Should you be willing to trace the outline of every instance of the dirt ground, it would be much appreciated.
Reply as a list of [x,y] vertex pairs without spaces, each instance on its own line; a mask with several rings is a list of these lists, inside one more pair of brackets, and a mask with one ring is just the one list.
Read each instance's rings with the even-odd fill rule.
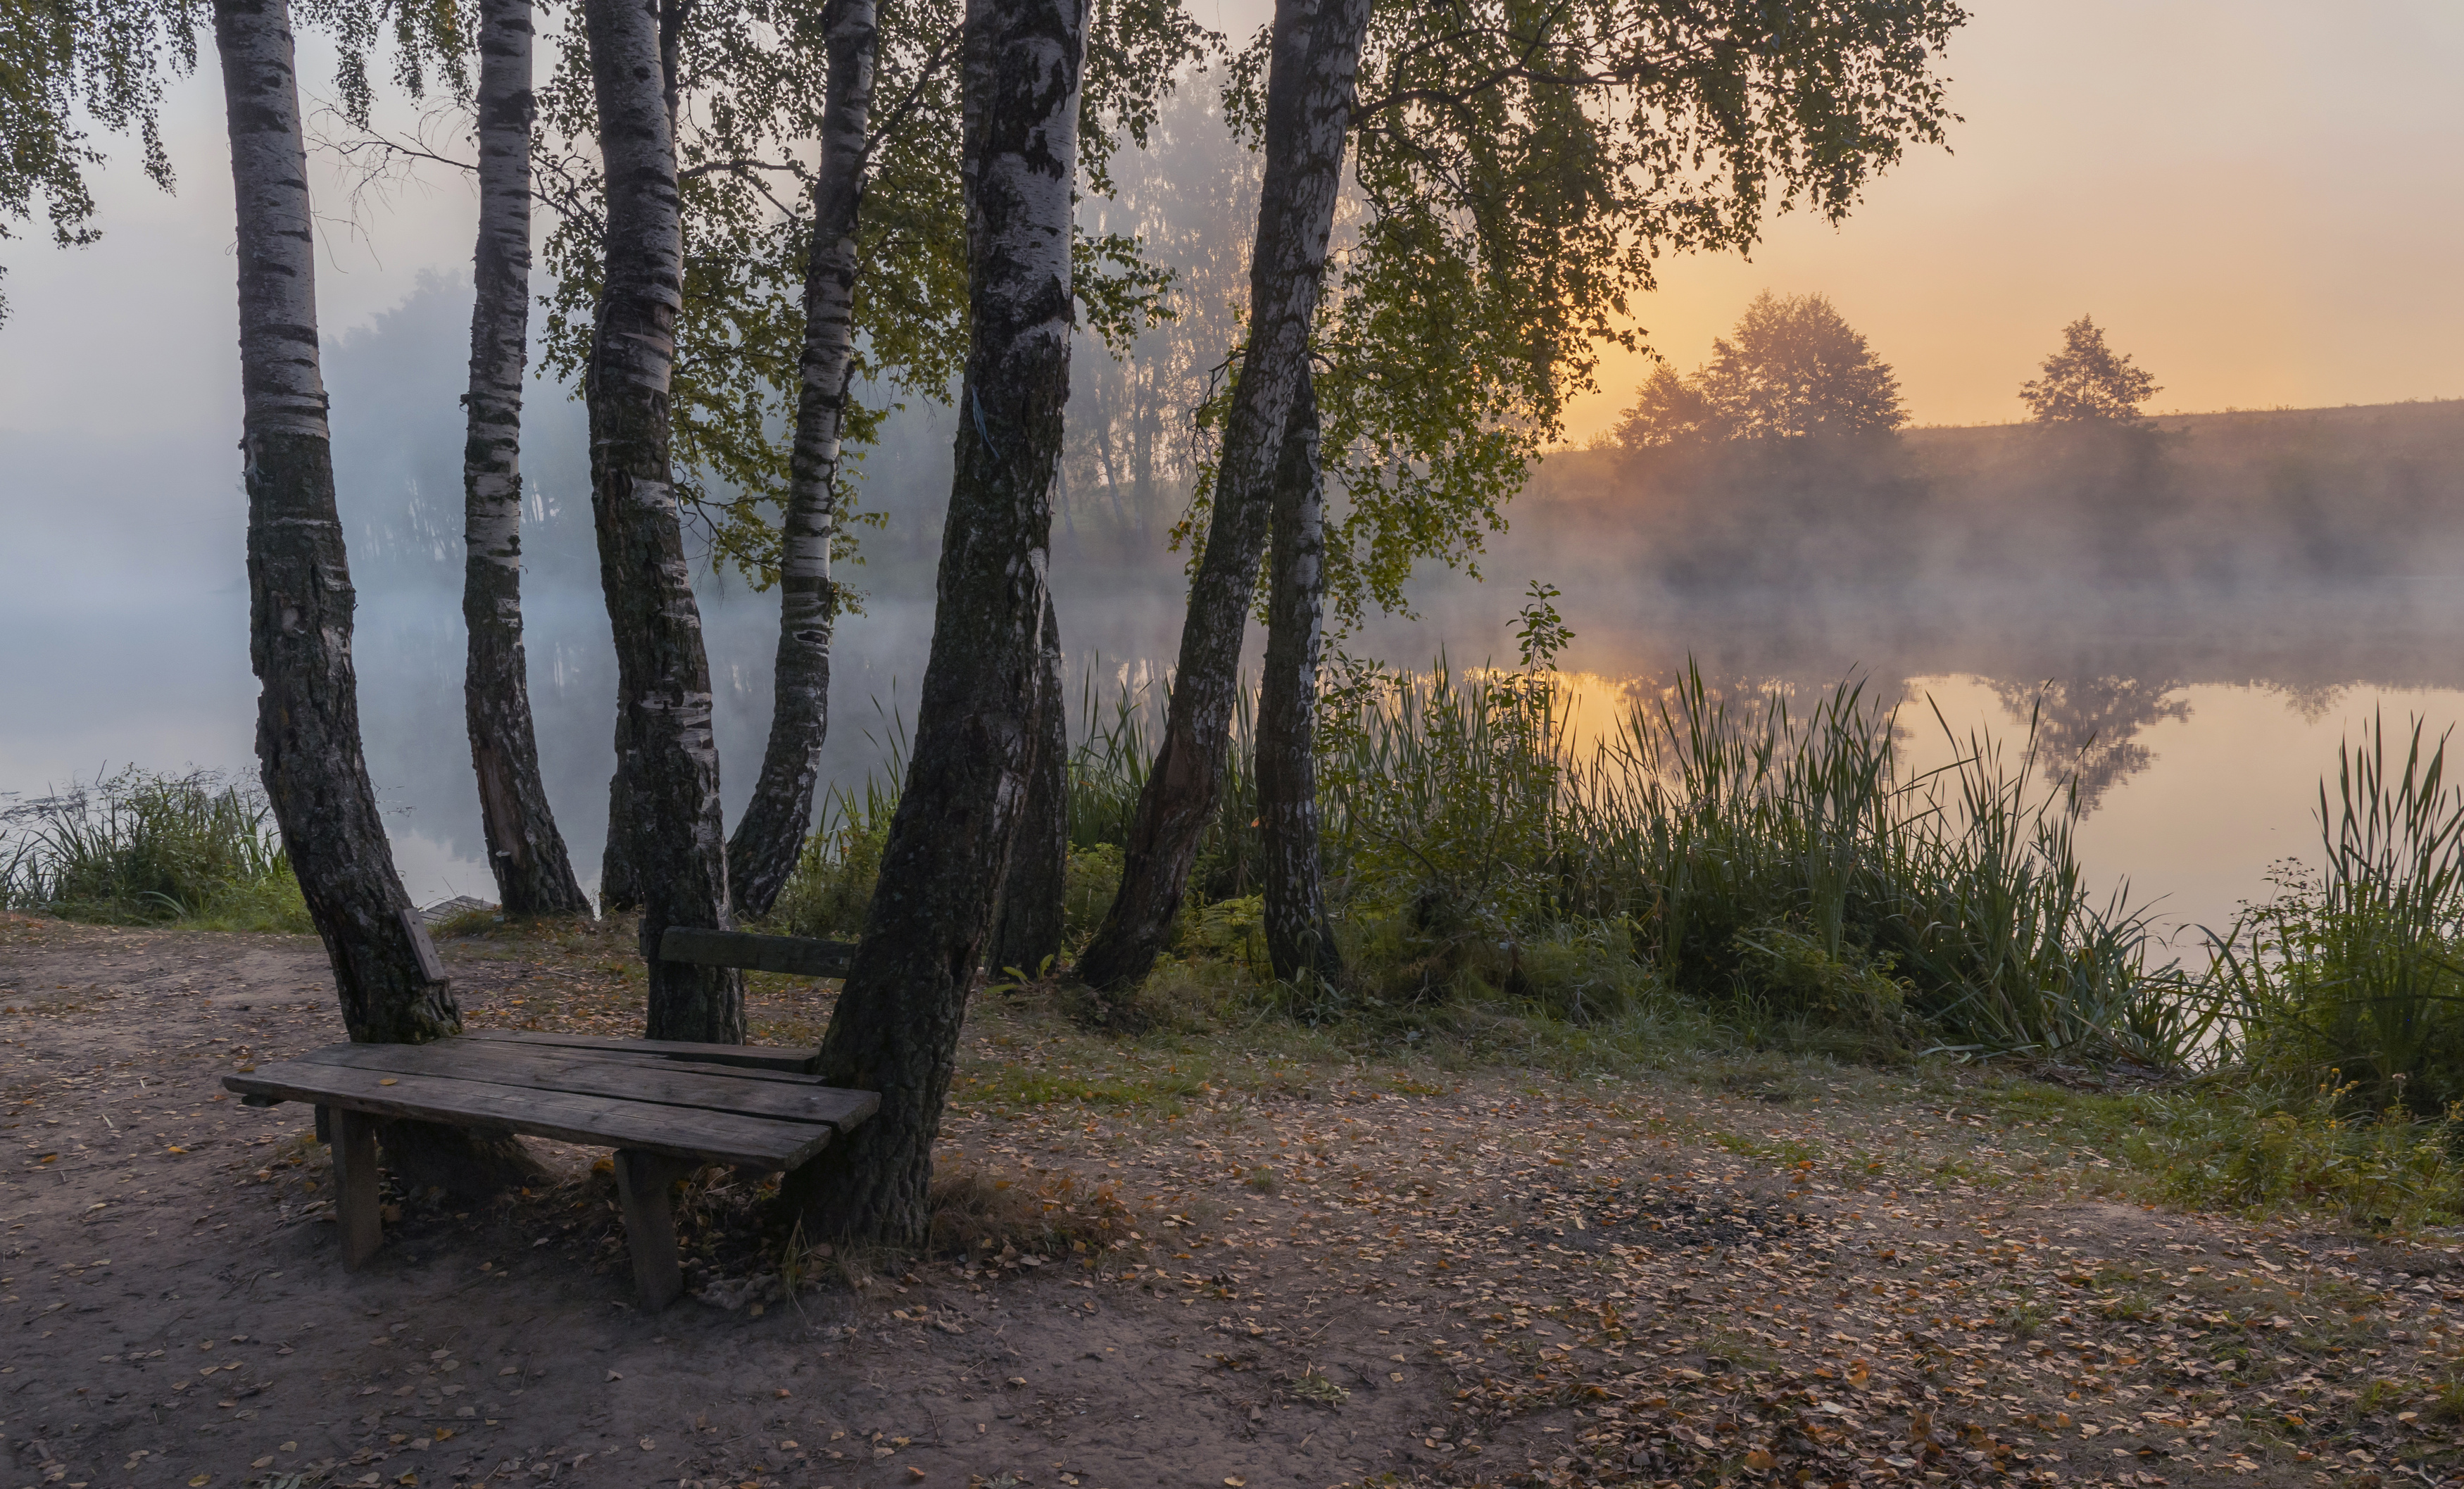
[[[2458,1251],[2441,1237],[2375,1242],[2149,1210],[2121,1198],[2108,1158],[2063,1136],[2057,1102],[2030,1106],[1985,1077],[1771,1062],[1589,1082],[1365,1060],[1273,1032],[1117,1045],[1085,1036],[1029,999],[979,1002],[941,1164],[1111,1221],[1124,1244],[1098,1255],[832,1258],[793,1291],[715,1230],[688,1272],[696,1295],[651,1318],[635,1312],[598,1153],[539,1143],[560,1181],[474,1214],[397,1195],[385,1251],[360,1275],[341,1272],[308,1110],[242,1108],[219,1077],[342,1037],[320,949],[306,939],[94,928],[0,915],[1,1315],[18,1323],[0,1357],[0,1485],[817,1485],[1317,1486],[1379,1483],[2464,1483]],[[621,936],[448,939],[443,943],[473,1024],[631,1031],[638,996]],[[754,990],[757,1040],[806,1042],[826,1016],[828,988],[762,978]],[[748,1212],[740,1183],[711,1170],[694,1200],[711,1226]]]

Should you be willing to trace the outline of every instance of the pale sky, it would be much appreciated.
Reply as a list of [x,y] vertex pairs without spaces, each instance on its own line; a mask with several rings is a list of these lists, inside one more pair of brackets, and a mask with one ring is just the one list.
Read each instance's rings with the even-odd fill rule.
[[[1689,370],[1757,290],[1825,291],[1899,372],[1919,423],[1990,423],[2018,416],[2014,392],[2070,318],[2088,312],[2160,379],[2159,409],[2324,405],[2464,396],[2464,275],[2455,271],[2464,216],[2464,5],[2428,0],[1976,0],[1947,61],[1958,113],[1949,150],[1918,150],[1838,230],[1800,216],[1777,220],[1755,257],[1673,260],[1639,318],[1673,363]],[[9,247],[11,322],[0,332],[0,431],[234,435],[237,423],[231,207],[210,50],[205,73],[176,90],[166,122],[183,185],[176,198],[158,195],[129,167],[124,142],[101,181],[103,244],[71,252],[22,240]],[[353,227],[336,190],[319,203],[334,218],[319,284],[326,332],[340,335],[404,298],[423,272],[466,275],[474,203],[460,183],[407,191]],[[1604,391],[1578,404],[1569,433],[1578,440],[1611,424],[1643,367],[1623,360],[1604,368]],[[1200,2],[1227,31],[1245,32],[1254,4]],[[311,40],[301,74],[319,86],[332,71]]]

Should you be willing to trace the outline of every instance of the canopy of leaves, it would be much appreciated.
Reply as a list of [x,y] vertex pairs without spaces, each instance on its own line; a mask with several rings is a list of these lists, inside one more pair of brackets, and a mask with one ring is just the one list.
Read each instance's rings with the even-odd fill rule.
[[2136,424],[2141,418],[2140,405],[2160,389],[2149,373],[2133,365],[2128,354],[2117,355],[2107,343],[2103,330],[2085,315],[2063,329],[2063,345],[2041,363],[2042,376],[2021,385],[2020,396],[2035,421],[2044,424]]
[[[1417,558],[1471,566],[1535,453],[1560,437],[1566,400],[1590,388],[1600,346],[1639,346],[1630,316],[1662,254],[1749,248],[1769,212],[1802,208],[1837,220],[1910,142],[1939,142],[1950,116],[1936,62],[1966,11],[1950,0],[1824,0],[1786,5],[1706,4],[1690,0],[1391,0],[1374,12],[1357,105],[1356,191],[1319,334],[1319,391],[1331,476],[1345,497],[1330,536],[1330,582],[1339,619],[1356,618],[1365,602],[1395,609]],[[1231,113],[1255,134],[1263,102],[1264,35],[1235,67]]]
[[[139,133],[147,175],[165,191],[175,183],[157,118],[165,77],[195,70],[198,33],[208,12],[196,0],[0,0],[0,241],[11,240],[40,210],[55,245],[88,245],[99,235],[92,222],[97,210],[83,173],[104,159],[78,125],[80,115],[111,131]],[[6,321],[7,301],[0,296],[0,321]]]
[[[783,497],[802,343],[813,149],[825,99],[825,0],[697,0],[682,11],[676,86],[686,276],[671,406],[679,493],[707,528],[714,562],[730,563],[762,585],[776,573],[776,507]],[[903,396],[949,397],[966,353],[965,206],[957,165],[960,127],[957,44],[963,8],[957,0],[883,0],[856,296],[857,356],[845,443],[858,452]],[[597,275],[601,190],[587,55],[578,17],[565,29],[554,76],[541,95],[543,189],[561,214],[545,246],[553,279],[543,365],[570,377],[586,359]],[[1110,187],[1104,165],[1123,138],[1140,145],[1177,75],[1211,39],[1171,0],[1099,0],[1093,11],[1081,132],[1083,180],[1095,191]],[[1089,323],[1109,339],[1126,339],[1157,311],[1163,275],[1143,263],[1134,239],[1106,235],[1078,242],[1076,286]]]
[[1778,297],[1765,291],[1749,307],[1729,337],[1715,340],[1711,360],[1690,377],[1681,378],[1663,364],[1642,385],[1615,437],[1631,449],[1699,440],[1838,438],[1888,432],[1906,422],[1896,377],[1823,295]]

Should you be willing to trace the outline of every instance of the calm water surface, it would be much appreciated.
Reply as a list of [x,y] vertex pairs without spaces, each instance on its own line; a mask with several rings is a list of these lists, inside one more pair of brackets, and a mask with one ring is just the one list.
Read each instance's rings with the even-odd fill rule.
[[[2255,612],[2193,615],[2100,639],[2044,619],[2015,631],[1949,626],[1916,645],[1881,600],[1869,597],[1815,625],[1740,611],[1638,615],[1615,596],[1572,591],[1559,603],[1580,635],[1567,661],[1576,673],[1580,729],[1598,730],[1624,702],[1666,688],[1693,657],[1710,685],[1737,697],[1784,690],[1800,712],[1843,676],[1859,676],[1871,698],[1897,703],[1907,761],[1918,769],[1952,758],[1953,738],[1980,729],[2016,750],[2033,715],[2058,769],[2079,771],[2093,801],[2079,837],[2088,866],[2181,927],[2223,926],[2278,859],[2318,857],[2317,794],[2343,743],[2374,714],[2443,730],[2464,718],[2464,667],[2445,666],[2440,642],[2464,630],[2440,605],[2412,606],[2402,631],[2337,605],[2309,604],[2300,647]],[[0,735],[0,788],[29,794],[130,761],[155,767],[251,768],[254,687],[245,662],[245,597],[226,586],[39,619],[72,644],[18,652],[8,664],[13,692],[32,703]],[[451,593],[425,588],[371,591],[363,601],[358,653],[368,754],[407,887],[424,903],[460,893],[490,897],[460,711],[461,629]],[[594,871],[602,843],[614,674],[596,595],[560,588],[532,596],[530,632],[534,698],[550,793],[580,866]],[[916,599],[879,593],[839,633],[828,776],[854,786],[874,767],[921,670],[929,609]],[[1179,617],[1177,575],[1122,576],[1089,565],[1063,572],[1060,592],[1074,677],[1148,676],[1171,651]],[[730,812],[739,810],[762,744],[776,621],[771,599],[734,586],[705,595]],[[1355,646],[1400,662],[1446,653],[1458,663],[1508,652],[1513,589],[1495,580],[1435,586],[1419,624],[1382,623]]]

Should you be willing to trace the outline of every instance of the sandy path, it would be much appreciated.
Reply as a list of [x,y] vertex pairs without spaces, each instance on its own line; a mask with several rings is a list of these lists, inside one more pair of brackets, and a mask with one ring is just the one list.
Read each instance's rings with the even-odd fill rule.
[[[0,917],[0,1080],[8,1106],[0,1316],[18,1325],[0,1362],[0,1428],[14,1483],[357,1485],[400,1483],[1246,1485],[1401,1482],[2451,1482],[2458,1439],[2435,1394],[2457,1366],[2452,1251],[2274,1233],[2100,1198],[2094,1156],[1988,1122],[1943,1084],[1802,1067],[1733,1082],[1564,1083],[1504,1072],[1447,1077],[1213,1040],[1107,1046],[1033,1009],[988,1003],[976,1014],[944,1162],[1110,1214],[1139,1239],[1097,1264],[856,1266],[766,1308],[689,1301],[653,1319],[633,1313],[606,1193],[585,1150],[541,1145],[567,1182],[475,1215],[409,1200],[371,1270],[345,1277],[321,1205],[325,1166],[301,1107],[246,1110],[218,1090],[227,1070],[340,1038],[319,950],[306,940],[98,929]],[[582,935],[556,942],[447,943],[472,1021],[622,1029],[632,1006],[618,942]],[[759,988],[759,1037],[809,1039],[826,996],[783,982]],[[746,1290],[707,1264],[691,1280],[728,1299]]]

